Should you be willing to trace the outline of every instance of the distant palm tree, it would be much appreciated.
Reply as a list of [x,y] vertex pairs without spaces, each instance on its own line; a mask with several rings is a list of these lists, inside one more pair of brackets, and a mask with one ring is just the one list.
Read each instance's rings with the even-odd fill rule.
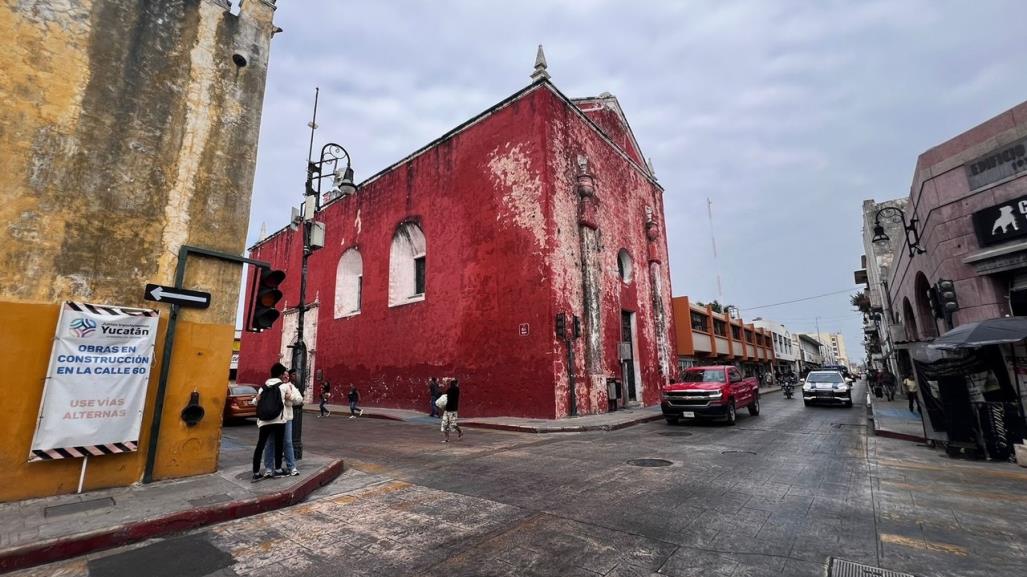
[[859,311],[865,314],[869,313],[871,310],[871,304],[869,296],[866,292],[862,291],[852,295],[850,301],[853,306]]

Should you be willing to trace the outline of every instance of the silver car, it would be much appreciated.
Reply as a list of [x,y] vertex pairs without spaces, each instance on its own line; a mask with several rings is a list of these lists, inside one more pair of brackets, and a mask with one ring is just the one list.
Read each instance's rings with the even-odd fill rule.
[[806,406],[817,403],[843,404],[848,407],[853,406],[851,383],[839,371],[812,371],[805,378],[802,389],[803,399]]

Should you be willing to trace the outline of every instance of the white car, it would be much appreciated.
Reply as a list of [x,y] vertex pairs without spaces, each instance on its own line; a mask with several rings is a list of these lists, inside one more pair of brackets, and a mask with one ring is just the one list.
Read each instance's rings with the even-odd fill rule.
[[804,403],[807,407],[815,403],[843,404],[848,407],[853,406],[851,382],[846,379],[839,371],[813,371],[808,374],[803,383],[802,391]]

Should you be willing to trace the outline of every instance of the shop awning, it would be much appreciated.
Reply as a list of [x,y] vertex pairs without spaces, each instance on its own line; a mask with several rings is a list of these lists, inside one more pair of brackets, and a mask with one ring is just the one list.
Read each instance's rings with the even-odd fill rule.
[[1005,317],[961,325],[939,337],[927,346],[934,349],[961,349],[976,348],[988,345],[1013,343],[1021,341],[1027,338],[1027,317]]

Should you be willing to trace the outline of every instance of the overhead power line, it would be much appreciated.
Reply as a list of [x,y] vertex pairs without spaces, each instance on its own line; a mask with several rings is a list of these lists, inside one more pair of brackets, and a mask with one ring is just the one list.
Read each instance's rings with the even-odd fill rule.
[[851,289],[846,289],[818,295],[791,300],[775,303],[751,307],[740,308],[740,310],[749,311],[758,309],[774,307],[789,304],[811,300],[839,294],[855,292],[858,289],[850,288]]

